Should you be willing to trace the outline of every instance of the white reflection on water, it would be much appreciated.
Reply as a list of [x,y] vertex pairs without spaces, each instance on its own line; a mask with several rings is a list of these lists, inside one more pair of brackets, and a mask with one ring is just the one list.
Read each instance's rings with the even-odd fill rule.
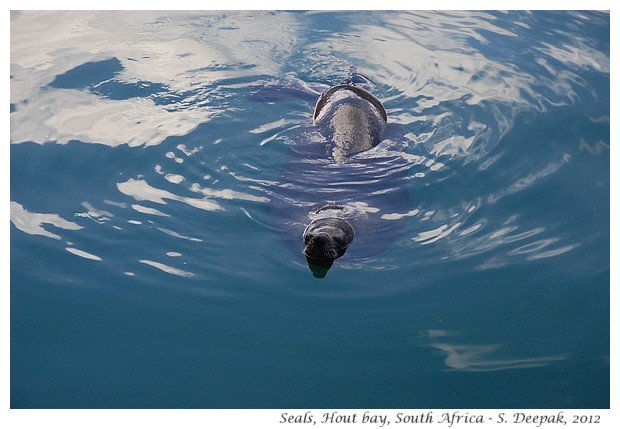
[[102,261],[102,258],[93,254],[86,252],[82,250],[71,247],[66,247],[65,250],[75,255],[86,259],[98,261]]
[[183,158],[177,157],[175,153],[171,151],[168,151],[165,156],[170,159],[172,159],[179,164],[184,162]]
[[186,271],[172,267],[162,263],[149,260],[140,260],[139,262],[156,268],[166,273],[183,277],[192,277],[196,274]]
[[42,224],[48,224],[60,228],[68,230],[77,230],[82,229],[82,226],[70,221],[65,220],[57,214],[32,213],[28,211],[20,204],[11,200],[10,207],[10,218],[14,225],[20,230],[26,233],[34,235],[40,235],[56,239],[61,239],[60,236],[45,229]]
[[422,245],[429,244],[433,243],[441,239],[446,237],[456,230],[462,223],[458,222],[453,225],[449,225],[445,224],[439,227],[429,231],[421,232],[415,237],[412,239],[417,242],[418,242]]
[[557,243],[560,239],[556,237],[540,240],[517,248],[509,252],[508,255],[512,256],[513,255],[528,254],[527,258],[528,260],[541,259],[557,256],[567,252],[579,246],[579,244],[571,244],[543,251],[542,250],[553,244]]
[[158,106],[151,100],[143,98],[131,98],[124,100],[110,100],[82,91],[67,89],[50,89],[30,95],[26,103],[19,104],[16,111],[11,114],[11,143],[31,142],[44,143],[50,141],[65,144],[72,140],[116,146],[126,144],[130,146],[155,145],[160,143],[169,136],[184,135],[191,131],[201,122],[206,121],[209,117],[209,112],[196,110],[171,111],[163,106]]
[[[217,12],[93,11],[28,11],[13,13],[11,17],[11,103],[17,107],[11,116],[11,139],[13,143],[79,140],[110,145],[128,144],[132,146],[160,144],[166,137],[186,134],[227,106],[213,84],[219,80],[247,75],[249,68],[254,75],[280,76],[282,68],[299,43],[298,31],[308,17],[304,14],[272,13],[257,11],[226,13]],[[544,57],[553,58],[571,67],[590,67],[603,72],[609,72],[609,57],[588,45],[590,41],[578,36],[570,37],[576,44],[555,46],[545,42],[531,48],[540,52],[540,60],[553,78],[532,75],[511,62],[499,62],[485,56],[472,41],[489,44],[485,33],[518,39],[520,35],[494,24],[496,17],[485,12],[374,12],[375,23],[359,23],[352,19],[346,32],[332,33],[305,47],[310,61],[332,56],[334,51],[358,64],[374,64],[374,79],[408,96],[423,94],[413,111],[390,111],[392,121],[404,124],[427,118],[427,110],[456,99],[473,106],[489,100],[510,108],[495,110],[500,137],[510,128],[515,111],[532,107],[532,100],[543,109],[545,98],[534,86],[543,85],[557,97],[553,104],[567,104],[575,99],[575,74],[551,67]],[[133,85],[144,82],[158,85],[169,94],[166,104],[157,104],[150,98],[109,99],[84,90],[52,88],[48,86],[57,77],[84,63],[117,59],[123,69],[113,78],[118,82]],[[433,153],[446,155],[467,152],[475,140],[485,135],[488,126],[480,123],[473,136],[447,135],[435,142]],[[460,119],[436,112],[427,119],[445,125]],[[253,130],[259,132],[283,126],[286,120],[282,119]]]
[[[519,41],[523,29],[536,27],[536,15],[523,13],[510,29],[499,27],[497,17],[487,12],[431,12],[377,11],[359,20],[355,14],[337,16],[345,24],[342,32],[323,31],[304,24],[320,25],[320,13],[214,12],[105,11],[14,12],[11,17],[11,142],[68,142],[72,140],[109,145],[147,146],[161,144],[167,137],[185,135],[222,112],[234,112],[224,91],[246,86],[264,77],[281,78],[292,56],[303,62],[290,76],[323,83],[334,78],[325,68],[367,67],[376,83],[389,88],[385,100],[392,122],[403,125],[415,124],[404,137],[414,153],[399,154],[414,166],[425,166],[415,171],[412,177],[423,178],[450,169],[449,159],[481,155],[479,170],[486,170],[501,156],[489,157],[489,148],[512,128],[514,117],[522,110],[541,110],[576,102],[578,90],[592,90],[576,73],[588,68],[609,74],[609,57],[591,46],[593,42],[582,35],[561,33],[557,43],[534,40],[525,55],[495,60],[486,49],[498,35]],[[416,216],[420,223],[434,219],[413,234],[415,243],[430,244],[441,240],[453,247],[454,258],[463,258],[541,233],[544,229],[536,228],[510,235],[518,226],[510,225],[485,231],[490,219],[467,220],[469,212],[453,207],[442,212],[420,207],[380,216],[387,221]],[[137,200],[166,205],[166,200],[178,201],[206,211],[225,210],[224,199],[268,203],[269,198],[248,193],[279,185],[275,182],[236,173],[234,164],[227,172],[246,188],[216,190],[188,181],[191,176],[164,172],[158,164],[155,171],[173,185],[187,185],[182,189],[199,195],[194,199],[151,186],[143,177],[116,184],[120,192]],[[86,63],[117,60],[121,70],[108,80],[116,86],[136,88],[145,83],[157,93],[120,99],[99,94],[91,88],[66,89],[49,86],[56,78]],[[504,186],[480,198],[488,205],[522,190],[559,171],[569,158],[564,156],[543,164],[520,168]],[[496,266],[510,256],[523,255],[528,259],[546,258],[568,252],[580,244],[557,243],[558,238],[549,238],[512,249],[480,266]],[[295,114],[289,118],[269,118],[264,124],[252,125],[247,132],[262,137],[261,145],[275,140],[299,122]],[[12,202],[11,220],[32,233],[60,238],[41,226],[46,215],[49,224],[78,225],[50,215],[23,212],[14,219]],[[202,149],[178,145],[164,155],[179,164]],[[587,142],[581,137],[579,149],[596,155],[610,148],[604,141]],[[86,205],[87,212],[76,214],[102,223],[112,216]],[[158,209],[135,203],[132,210],[148,215],[169,216]],[[378,212],[380,208],[356,205],[360,212]],[[379,147],[367,156],[382,154]],[[574,13],[566,18],[578,22]],[[607,116],[594,121],[610,121]],[[109,81],[94,83],[98,87]]]
[[[115,146],[123,143],[131,146],[160,144],[167,137],[187,134],[199,124],[206,121],[221,108],[212,102],[213,93],[208,86],[218,80],[243,75],[246,68],[251,67],[255,73],[275,75],[293,50],[295,28],[292,14],[254,11],[223,14],[219,12],[93,11],[27,11],[11,13],[11,102],[17,108],[11,115],[11,143],[53,141],[65,143],[71,140]],[[120,61],[123,70],[113,79],[132,85],[142,82],[159,84],[172,94],[190,93],[194,94],[160,106],[148,98],[108,99],[83,90],[53,88],[48,86],[56,77],[85,63],[112,59]]]
[[159,164],[155,166],[155,171],[159,174],[164,175],[164,178],[171,183],[176,184],[180,184],[184,182],[185,181],[185,177],[179,174],[167,173],[165,173],[160,165]]
[[143,179],[130,179],[125,182],[117,183],[118,190],[125,194],[132,197],[138,201],[148,201],[160,204],[166,204],[165,199],[182,202],[191,206],[204,210],[210,211],[225,210],[221,205],[211,200],[205,198],[203,199],[186,197],[180,196],[164,190],[156,188],[150,185]]
[[588,143],[582,136],[579,141],[579,149],[587,152],[594,155],[598,155],[604,152],[609,151],[610,147],[607,143],[601,140],[596,140],[598,141],[592,143]]
[[606,73],[610,73],[610,58],[599,51],[588,46],[588,41],[576,34],[571,34],[571,41],[576,44],[571,46],[564,43],[560,46],[554,46],[547,43],[542,43],[543,47],[539,50],[569,66],[576,66],[582,68],[592,68],[600,72]]
[[96,222],[101,224],[106,222],[110,220],[114,215],[108,211],[96,209],[93,205],[88,202],[82,202],[82,206],[87,209],[87,212],[74,214],[79,217],[84,217],[92,220]]
[[580,245],[580,242],[575,244],[571,244],[560,247],[553,249],[540,252],[530,255],[526,258],[529,260],[541,259],[553,257],[561,255],[574,249]]
[[[390,120],[403,125],[430,120],[437,131],[425,138],[430,153],[437,156],[468,156],[479,147],[498,141],[512,128],[515,116],[521,111],[534,109],[544,111],[550,106],[572,105],[578,98],[578,89],[593,90],[580,78],[576,69],[591,68],[604,73],[609,73],[609,57],[591,46],[594,42],[578,35],[566,34],[552,28],[547,31],[557,31],[558,40],[571,40],[575,45],[569,46],[561,42],[556,46],[536,40],[525,48],[529,54],[518,57],[506,55],[500,60],[485,54],[487,47],[493,44],[492,37],[514,38],[517,45],[523,33],[531,33],[529,22],[537,25],[538,16],[524,12],[520,14],[524,22],[512,22],[520,26],[509,30],[496,25],[499,21],[493,14],[484,12],[391,11],[374,13],[366,20],[349,19],[347,31],[333,33],[312,45],[314,50],[327,56],[337,51],[355,63],[372,65],[374,80],[395,89],[398,94],[387,102],[415,96],[415,106],[390,109]],[[493,114],[494,123],[482,123],[468,117],[461,117],[453,111],[455,101],[461,105],[478,106]],[[574,14],[566,13],[565,20],[577,20]],[[550,61],[560,61],[562,65],[551,66]]]
[[559,355],[530,358],[506,358],[496,357],[502,346],[498,344],[486,345],[474,345],[439,343],[430,343],[431,346],[445,353],[445,365],[455,371],[480,372],[517,369],[545,366],[561,360],[567,359],[567,356]]
[[131,208],[140,213],[148,214],[152,215],[165,217],[169,217],[169,215],[158,210],[154,208],[148,207],[143,206],[138,204],[133,204],[132,203]]
[[437,341],[437,339],[452,337],[459,334],[457,331],[452,331],[440,329],[429,329],[421,333],[421,337],[430,339],[432,341],[429,345],[445,354],[445,365],[453,371],[476,372],[482,372],[528,368],[544,366],[552,364],[555,362],[567,359],[566,355],[557,355],[538,357],[530,357],[520,358],[504,357],[506,352],[502,353],[503,344],[467,344],[444,341]]
[[399,220],[406,217],[411,217],[416,215],[421,211],[418,209],[414,209],[412,210],[411,210],[406,213],[387,213],[382,215],[381,218],[387,220]]
[[[473,48],[471,39],[485,42],[480,30],[515,37],[517,36],[493,24],[494,16],[483,13],[457,12],[422,12],[389,12],[382,15],[385,25],[351,24],[350,33],[362,34],[363,37],[353,38],[336,32],[326,43],[322,41],[314,47],[319,51],[328,46],[333,50],[344,53],[365,63],[371,63],[381,66],[379,81],[384,82],[404,93],[426,95],[418,101],[423,110],[447,101],[465,98],[469,104],[476,104],[488,99],[510,101],[522,99],[519,89],[529,87],[531,77],[516,73],[513,66],[492,61]],[[471,78],[480,74],[480,80]]]
[[184,239],[189,241],[198,242],[202,242],[203,240],[198,238],[185,236],[174,231],[164,228],[159,227],[158,230],[164,233],[174,237]]
[[268,202],[271,200],[265,197],[261,197],[246,193],[232,190],[231,189],[215,190],[209,188],[203,187],[195,183],[190,186],[190,190],[194,192],[201,193],[207,197],[216,198],[220,198],[228,200],[234,199],[239,200],[261,202]]
[[521,191],[530,187],[535,183],[544,178],[555,173],[570,160],[570,156],[566,155],[562,155],[560,159],[547,163],[547,165],[541,168],[537,168],[522,177],[519,178],[507,187],[494,194],[490,194],[487,198],[489,203],[496,203],[499,199],[511,194]]
[[167,180],[171,183],[175,184],[179,184],[183,182],[186,179],[181,175],[168,173],[164,176],[166,180]]
[[[185,135],[228,106],[215,85],[219,80],[254,74],[279,77],[290,56],[299,48],[299,30],[313,14],[252,11],[219,12],[93,11],[29,11],[13,13],[11,17],[11,102],[16,109],[11,115],[11,139],[13,143],[77,140],[111,145],[128,144],[132,146],[160,144],[168,136]],[[523,12],[513,31],[496,25],[497,17],[487,12],[376,11],[370,20],[357,20],[351,15],[346,31],[326,33],[317,42],[303,46],[308,62],[318,63],[327,59],[340,64],[334,53],[360,65],[373,64],[373,79],[399,91],[401,97],[418,97],[414,108],[390,111],[391,120],[401,124],[428,120],[441,127],[432,142],[431,154],[450,156],[468,154],[477,139],[491,139],[490,125],[455,116],[442,108],[430,115],[428,110],[456,100],[472,106],[487,102],[497,122],[493,126],[501,137],[511,128],[514,116],[519,110],[572,103],[576,98],[575,86],[588,87],[570,68],[591,68],[604,73],[609,73],[609,57],[591,46],[592,41],[578,35],[557,34],[571,39],[572,45],[561,43],[557,46],[541,41],[530,48],[547,73],[534,75],[512,60],[498,61],[484,55],[484,47],[490,44],[489,35],[518,39],[537,17]],[[117,59],[123,69],[113,78],[117,82],[132,85],[147,83],[161,86],[159,96],[164,96],[166,103],[157,105],[151,98],[110,99],[82,90],[71,90],[48,87],[56,77],[86,63]],[[288,120],[281,119],[260,126],[249,132],[260,132],[283,128]],[[546,59],[562,62],[567,67],[560,70]],[[458,132],[462,128],[473,132],[466,136]],[[565,18],[580,23],[573,14]],[[321,69],[320,64],[309,64],[310,68]],[[541,94],[540,87],[547,89],[548,94]]]
[[[466,219],[482,205],[494,204],[508,196],[529,189],[543,179],[556,173],[571,160],[571,156],[565,153],[555,154],[553,161],[540,161],[541,166],[535,165],[529,169],[517,175],[500,190],[490,193],[467,208],[454,207],[433,212],[427,217],[422,218],[421,222],[433,219],[435,224],[431,230],[419,232],[412,239],[422,245],[434,243],[440,240],[446,240],[452,252],[452,258],[461,259],[490,251],[506,244],[526,240],[547,230],[543,227],[534,226],[524,231],[513,233],[519,229],[516,221],[519,215],[510,216],[496,229],[483,234],[484,228],[488,227],[489,219],[480,219],[470,225]],[[545,239],[523,245],[512,250],[508,249],[500,255],[495,255],[489,260],[477,266],[477,269],[497,268],[506,264],[508,257],[514,257],[518,255],[526,255],[527,260],[541,259],[560,255],[578,247],[579,243],[566,244],[552,249],[542,249],[560,241],[560,237],[549,237]]]

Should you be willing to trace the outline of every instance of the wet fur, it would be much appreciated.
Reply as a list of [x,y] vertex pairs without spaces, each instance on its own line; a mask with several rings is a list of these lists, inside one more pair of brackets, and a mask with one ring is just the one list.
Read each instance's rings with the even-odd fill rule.
[[310,223],[306,228],[304,232],[304,253],[307,257],[318,260],[331,259],[335,259],[343,255],[354,236],[354,230],[348,222],[342,219],[329,217],[317,219]]

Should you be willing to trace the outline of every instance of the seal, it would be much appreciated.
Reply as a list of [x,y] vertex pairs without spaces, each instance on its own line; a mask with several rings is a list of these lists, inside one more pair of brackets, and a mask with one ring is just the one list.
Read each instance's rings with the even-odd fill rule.
[[[331,144],[331,155],[337,163],[347,163],[352,155],[371,149],[381,142],[386,130],[387,114],[381,102],[369,92],[350,83],[345,83],[330,88],[321,94],[314,107],[313,118],[314,123]],[[314,276],[320,278],[324,277],[334,261],[345,253],[354,236],[354,229],[344,217],[344,207],[331,204],[324,207],[314,213],[320,216],[310,222],[303,232],[305,257]]]
[[354,235],[354,231],[351,225],[344,219],[330,217],[317,219],[311,222],[306,228],[303,235],[305,246],[303,252],[307,258],[314,260],[333,260],[342,256],[353,239]]
[[403,126],[388,121],[388,115],[381,101],[369,92],[373,82],[352,68],[348,78],[331,87],[311,84],[296,80],[283,84],[262,84],[252,89],[250,98],[259,102],[274,102],[294,98],[309,107],[308,120],[292,128],[287,136],[288,148],[276,180],[262,183],[270,201],[265,207],[266,223],[279,237],[281,242],[295,255],[304,255],[313,276],[324,278],[333,264],[343,261],[343,266],[355,267],[373,262],[373,256],[380,255],[401,237],[409,222],[409,216],[398,214],[411,212],[409,168],[412,164],[412,158],[403,156],[409,140],[402,136]]
[[313,119],[320,132],[332,143],[332,156],[336,162],[347,162],[351,155],[371,149],[382,140],[386,130],[387,114],[381,102],[366,90],[351,84],[347,83],[334,86],[321,94],[314,108]]
[[309,267],[314,276],[318,278],[324,278],[333,263],[333,261],[343,255],[354,238],[354,230],[347,220],[343,218],[344,207],[332,204],[330,204],[316,211],[315,215],[321,216],[313,220],[305,229],[303,234],[304,242],[304,252]]

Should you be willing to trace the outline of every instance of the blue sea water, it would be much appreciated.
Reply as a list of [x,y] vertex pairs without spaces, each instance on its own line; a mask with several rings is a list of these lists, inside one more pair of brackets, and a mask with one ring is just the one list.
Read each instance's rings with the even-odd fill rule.
[[[610,14],[584,11],[490,12],[95,12],[27,12],[11,13],[10,284],[11,408],[609,408],[610,402]],[[385,142],[345,164],[333,162],[311,122],[312,110],[319,92],[346,79],[352,69],[362,85],[383,101],[389,117]],[[331,200],[348,206],[356,223],[356,236],[347,253],[321,278],[314,277],[301,253],[303,229],[315,208]]]

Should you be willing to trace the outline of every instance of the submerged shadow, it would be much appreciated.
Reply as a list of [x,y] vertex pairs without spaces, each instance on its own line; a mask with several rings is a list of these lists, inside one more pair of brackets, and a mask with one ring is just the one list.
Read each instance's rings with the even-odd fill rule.
[[310,270],[315,278],[324,278],[331,267],[333,265],[334,259],[316,259],[305,256]]

